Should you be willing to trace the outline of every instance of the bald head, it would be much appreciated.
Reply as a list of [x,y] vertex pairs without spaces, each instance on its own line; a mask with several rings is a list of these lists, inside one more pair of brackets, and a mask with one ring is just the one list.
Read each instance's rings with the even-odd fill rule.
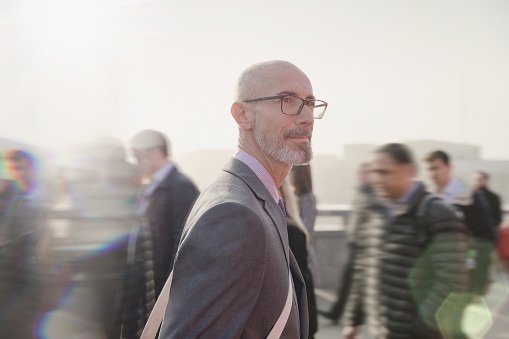
[[[258,63],[247,68],[239,76],[235,89],[234,101],[230,111],[239,128],[239,148],[256,158],[272,176],[277,187],[288,174],[292,164],[302,164],[307,163],[312,159],[311,139],[314,122],[314,107],[307,104],[315,101],[310,80],[299,68],[287,61],[276,60]],[[285,113],[283,107],[290,110]],[[301,104],[298,108],[294,103]],[[294,113],[291,109],[296,109]]]
[[281,80],[285,78],[290,71],[295,75],[295,71],[310,81],[305,74],[296,66],[288,61],[278,60],[272,60],[258,63],[246,68],[239,76],[236,85],[234,95],[234,101],[238,102],[271,92],[272,87],[274,83],[278,82],[274,80]]

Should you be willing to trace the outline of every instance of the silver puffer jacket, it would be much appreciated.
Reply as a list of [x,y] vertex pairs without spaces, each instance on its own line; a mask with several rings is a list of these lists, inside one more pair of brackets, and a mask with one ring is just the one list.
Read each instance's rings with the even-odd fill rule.
[[427,193],[424,188],[420,183],[406,204],[400,205],[395,214],[390,216],[387,208],[373,196],[360,200],[365,205],[357,206],[352,233],[354,245],[354,274],[345,312],[346,325],[367,324],[375,338],[441,338],[438,329],[455,322],[449,317],[463,307],[461,296],[466,289],[468,280],[464,263],[467,246],[466,226],[458,219],[452,207],[439,200],[431,200],[426,217],[425,231],[426,236],[424,241],[419,235],[420,231],[416,213],[420,202]]

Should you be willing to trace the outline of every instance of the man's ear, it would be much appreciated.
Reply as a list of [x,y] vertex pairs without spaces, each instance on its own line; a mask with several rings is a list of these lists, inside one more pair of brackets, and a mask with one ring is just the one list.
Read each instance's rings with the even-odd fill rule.
[[252,123],[249,116],[245,110],[244,106],[242,103],[238,102],[234,102],[231,107],[231,114],[234,119],[238,125],[240,129],[251,129],[252,127]]

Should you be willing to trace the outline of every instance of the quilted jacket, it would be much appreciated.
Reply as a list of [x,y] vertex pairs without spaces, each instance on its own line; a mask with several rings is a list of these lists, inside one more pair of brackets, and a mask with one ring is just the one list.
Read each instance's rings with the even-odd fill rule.
[[446,327],[453,322],[450,318],[462,307],[462,296],[467,287],[467,275],[465,265],[466,241],[467,237],[465,225],[458,219],[452,207],[439,200],[432,200],[425,217],[425,237],[418,236],[422,233],[416,215],[419,203],[426,194],[423,185],[420,184],[407,203],[399,206],[392,215],[384,204],[374,199],[358,213],[354,232],[354,274],[345,312],[346,325],[358,325],[366,323],[376,338],[441,338],[440,330],[447,331]]

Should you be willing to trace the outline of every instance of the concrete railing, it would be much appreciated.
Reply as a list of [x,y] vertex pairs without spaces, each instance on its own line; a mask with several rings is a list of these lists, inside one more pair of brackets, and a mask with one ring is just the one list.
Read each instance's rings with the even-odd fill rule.
[[[318,217],[339,217],[340,222],[346,222],[347,219],[351,212],[351,204],[317,204],[318,213]],[[504,219],[509,221],[509,204],[505,204],[502,209],[504,214]]]

